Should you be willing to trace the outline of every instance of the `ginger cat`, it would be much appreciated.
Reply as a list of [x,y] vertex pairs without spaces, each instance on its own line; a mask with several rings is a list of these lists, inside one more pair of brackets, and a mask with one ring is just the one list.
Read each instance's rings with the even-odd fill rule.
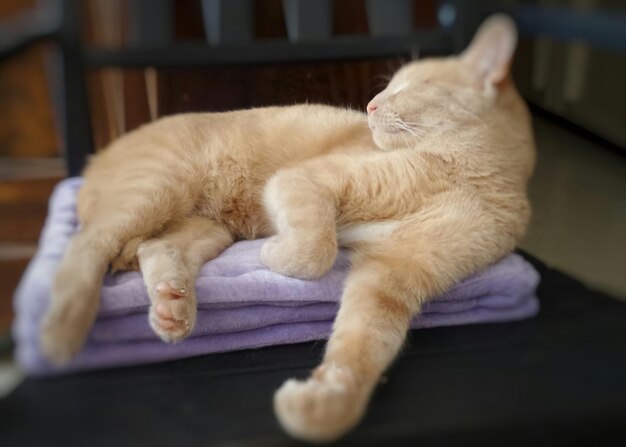
[[65,363],[80,349],[97,314],[100,286],[107,269],[141,269],[152,304],[148,318],[154,331],[166,342],[180,341],[191,332],[196,316],[194,282],[201,266],[236,240],[270,236],[261,253],[262,260],[272,271],[303,278],[319,278],[333,265],[339,244],[353,248],[352,265],[335,325],[322,363],[306,381],[289,380],[275,393],[274,408],[283,428],[295,437],[316,441],[334,440],[357,424],[382,373],[400,350],[411,319],[426,300],[443,292],[457,281],[497,260],[513,249],[525,231],[530,212],[525,190],[534,165],[534,144],[528,111],[508,75],[516,43],[516,29],[507,17],[494,16],[481,27],[470,47],[460,56],[428,59],[403,66],[368,106],[368,114],[318,105],[267,108],[214,114],[187,114],[162,119],[124,136],[94,158],[87,169],[78,204],[82,229],[72,240],[61,263],[41,338],[43,349],[53,362]]

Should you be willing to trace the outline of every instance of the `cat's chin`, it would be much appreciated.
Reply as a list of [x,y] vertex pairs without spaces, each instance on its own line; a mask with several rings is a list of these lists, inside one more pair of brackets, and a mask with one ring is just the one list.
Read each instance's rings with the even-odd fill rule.
[[401,143],[395,135],[380,129],[375,128],[371,130],[374,142],[379,149],[383,151],[390,151],[398,149],[407,146]]

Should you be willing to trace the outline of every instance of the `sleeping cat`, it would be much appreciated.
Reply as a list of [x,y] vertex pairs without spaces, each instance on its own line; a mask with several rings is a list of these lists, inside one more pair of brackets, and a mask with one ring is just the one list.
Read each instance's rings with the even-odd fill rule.
[[339,245],[353,248],[352,264],[339,311],[322,363],[306,381],[289,380],[275,393],[274,406],[281,425],[295,437],[317,441],[335,440],[359,422],[375,386],[402,346],[410,321],[426,300],[443,292],[457,281],[511,252],[524,233],[530,213],[525,191],[534,163],[534,147],[529,115],[508,74],[516,43],[516,30],[508,18],[495,15],[482,26],[469,48],[458,57],[434,58],[407,64],[394,75],[388,86],[369,103],[366,114],[319,105],[265,108],[216,114],[188,114],[165,118],[125,135],[93,159],[85,173],[85,183],[79,194],[78,209],[82,230],[71,240],[55,280],[51,305],[42,327],[41,344],[49,359],[60,364],[68,361],[81,347],[97,314],[100,286],[107,269],[141,269],[151,301],[149,321],[156,334],[169,343],[184,339],[194,327],[196,312],[194,282],[201,266],[237,240],[271,236],[262,248],[261,259],[272,271],[301,278],[319,278],[333,265]]

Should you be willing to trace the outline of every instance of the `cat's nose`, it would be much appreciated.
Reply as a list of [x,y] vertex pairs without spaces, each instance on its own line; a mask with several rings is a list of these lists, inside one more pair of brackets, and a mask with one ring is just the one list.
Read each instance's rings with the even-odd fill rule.
[[367,113],[370,114],[377,110],[379,106],[372,102],[369,102],[367,106]]

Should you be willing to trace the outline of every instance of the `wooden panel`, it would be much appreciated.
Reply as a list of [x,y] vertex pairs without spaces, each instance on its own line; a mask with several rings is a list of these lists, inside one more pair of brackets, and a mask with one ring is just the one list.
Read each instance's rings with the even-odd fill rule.
[[257,0],[255,3],[256,8],[255,21],[255,36],[260,39],[265,38],[279,38],[286,39],[287,35],[285,19],[282,4],[282,0]]
[[36,0],[3,0],[0,3],[0,17],[7,17],[13,14],[19,13],[33,8],[36,4]]
[[202,9],[200,0],[174,0],[174,35],[177,40],[205,40],[204,27],[202,17]]
[[0,183],[0,252],[0,282],[3,286],[0,290],[0,336],[8,331],[13,316],[12,309],[12,296],[39,238],[47,213],[47,203],[54,186],[61,178],[28,179],[22,180],[5,180]]
[[393,73],[403,60],[394,58],[368,61],[288,64],[265,65],[253,68],[247,67],[232,67],[202,70],[189,70],[163,71],[160,77],[160,103],[159,108],[163,114],[179,113],[185,111],[219,111],[271,105],[283,105],[306,102],[316,102],[363,109],[367,103],[385,84],[380,81],[384,76]]
[[[363,110],[369,100],[385,86],[387,78],[407,59],[403,58],[386,58],[382,59],[344,62],[325,62],[229,67],[198,69],[158,70],[158,116],[195,111],[222,111],[272,105],[284,105],[307,102],[313,102],[352,107]],[[150,121],[144,70],[125,70],[123,78],[125,91],[125,122],[127,131]],[[116,132],[106,129],[111,125],[100,89],[93,86],[101,81],[101,72],[95,71],[90,76],[91,107],[97,147],[101,148],[110,142]]]
[[0,64],[0,157],[50,157],[59,155],[59,144],[56,133],[44,64],[46,45],[40,44]]
[[342,1],[335,1],[334,14],[334,25],[333,30],[335,35],[352,34],[368,34],[368,25],[366,9],[364,0],[344,0]]
[[414,0],[413,9],[413,23],[415,28],[424,29],[431,28],[435,28],[438,26],[437,13],[437,6],[439,2],[432,0]]
[[[384,83],[381,78],[392,73],[405,59],[400,58],[374,61],[314,63],[252,67],[247,66],[189,70],[161,70],[157,74],[159,115],[191,111],[227,110],[276,104],[290,104],[306,101],[319,102],[363,108]],[[89,87],[95,146],[101,148],[118,135],[150,120],[144,70],[126,70],[123,74],[114,70],[101,70],[89,74]],[[175,2],[174,35],[176,40],[205,40],[200,0],[181,0]],[[286,38],[282,0],[255,0],[255,34],[257,38]],[[338,34],[367,34],[368,30],[364,0],[342,0],[335,2],[333,33]],[[416,1],[413,20],[416,26],[427,27],[436,25],[436,1]],[[85,17],[89,43],[98,43],[104,36],[92,17]],[[113,0],[120,20],[126,22],[127,9],[119,7],[119,0]],[[118,30],[117,44],[123,46],[125,32]],[[86,5],[105,4],[102,0],[86,0]],[[106,18],[110,22],[114,17],[109,14]]]
[[124,90],[129,93],[125,95],[125,122],[126,132],[134,129],[142,124],[150,121],[150,113],[148,103],[148,98],[146,86],[146,72],[143,70],[130,70],[124,72]]
[[47,203],[50,195],[59,178],[16,180],[0,182],[0,237],[2,241],[20,241],[37,242],[47,213]]
[[[57,156],[59,152],[59,142],[56,135],[44,63],[47,49],[46,45],[40,44],[1,63],[0,72],[0,157],[44,157]],[[0,20],[34,8],[37,2],[33,0],[1,0],[0,5]]]
[[8,332],[13,318],[13,308],[12,303],[14,291],[17,286],[29,260],[27,259],[20,259],[9,261],[0,261],[0,281],[3,286],[0,290],[0,335]]

